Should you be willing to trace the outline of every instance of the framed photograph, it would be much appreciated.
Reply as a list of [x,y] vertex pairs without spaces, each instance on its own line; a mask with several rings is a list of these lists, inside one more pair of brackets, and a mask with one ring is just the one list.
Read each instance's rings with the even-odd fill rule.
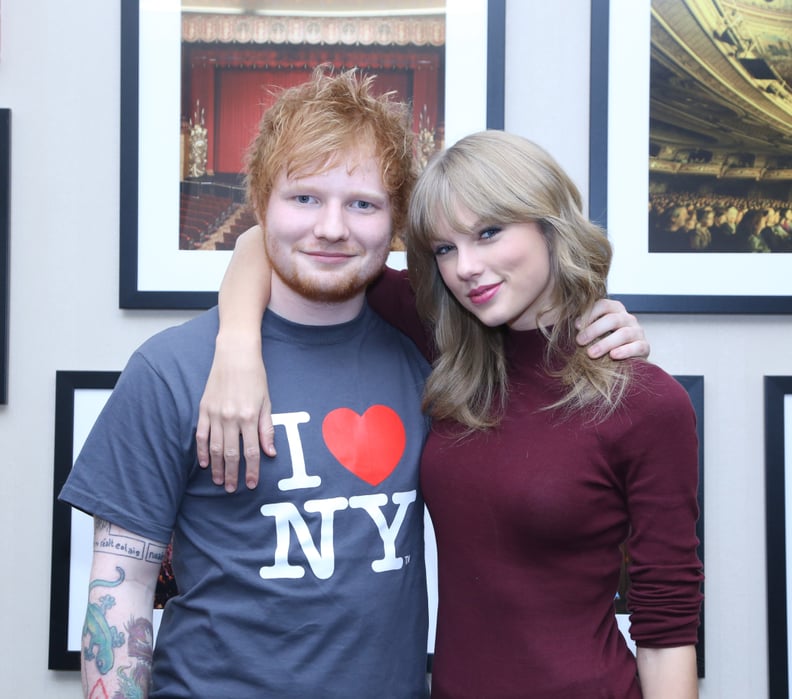
[[[697,496],[699,511],[699,518],[696,525],[696,534],[699,541],[698,552],[699,559],[704,563],[704,397],[704,377],[699,375],[678,375],[673,377],[686,389],[689,396],[697,417],[697,433],[699,449],[698,454],[698,470],[699,486]],[[629,588],[629,580],[626,572],[627,568],[627,561],[625,556],[619,587],[615,601],[616,614],[620,629],[632,651],[635,652],[636,647],[630,636],[629,629],[629,612],[626,606],[626,594]],[[702,606],[696,649],[698,678],[705,678],[705,650],[704,607]]]
[[[48,668],[55,670],[80,670],[80,652],[92,555],[93,519],[85,513],[75,510],[65,503],[58,501],[57,497],[87,436],[117,381],[120,372],[106,371],[57,371],[56,376],[56,396],[52,547],[49,658]],[[162,567],[155,597],[154,623],[155,633],[159,626],[162,608],[168,597],[177,592],[168,560]]]
[[79,670],[82,631],[92,554],[93,521],[91,517],[56,499],[89,432],[116,383],[120,372],[87,372],[57,371],[56,376],[55,439],[54,468],[50,624],[49,669],[64,670]]
[[11,109],[0,109],[0,404],[7,404],[8,400],[9,336],[9,286],[10,262],[9,258],[10,250],[9,244],[10,234],[10,209],[11,113]]
[[[176,0],[121,0],[120,308],[207,308],[213,305],[237,235],[256,221],[245,204],[241,160],[272,90],[306,80],[314,67],[324,62],[378,76],[375,84],[384,91],[393,91],[413,105],[413,125],[419,136],[420,158],[474,130],[503,127],[505,0],[445,0],[445,13],[435,15],[415,14],[393,3],[389,14],[384,14],[375,0],[358,3],[359,14],[320,12],[303,11],[298,0],[290,3],[295,15],[286,17],[267,11],[268,2],[225,2],[223,13],[196,11],[196,6]],[[396,253],[388,264],[403,267],[404,253]]]
[[790,695],[790,670],[792,663],[790,652],[790,639],[792,635],[792,619],[789,614],[792,607],[792,595],[790,567],[792,563],[792,495],[792,376],[765,376],[764,381],[765,405],[765,477],[766,499],[767,601],[769,685],[769,696],[780,699],[788,699]]
[[590,188],[589,207],[591,219],[606,227],[615,251],[608,290],[634,312],[713,313],[792,313],[792,210],[788,192],[792,181],[792,123],[788,32],[792,24],[792,12],[789,3],[763,4],[760,12],[750,3],[734,3],[727,14],[718,12],[715,4],[684,0],[591,0]]

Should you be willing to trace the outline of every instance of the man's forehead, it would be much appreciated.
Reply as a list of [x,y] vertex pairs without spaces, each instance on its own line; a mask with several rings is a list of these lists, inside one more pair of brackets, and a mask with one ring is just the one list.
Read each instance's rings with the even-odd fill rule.
[[286,168],[289,178],[297,178],[319,174],[341,167],[345,168],[350,174],[361,168],[379,168],[379,160],[375,157],[373,149],[356,147],[338,151],[326,156],[319,157],[307,162],[300,162],[294,161]]

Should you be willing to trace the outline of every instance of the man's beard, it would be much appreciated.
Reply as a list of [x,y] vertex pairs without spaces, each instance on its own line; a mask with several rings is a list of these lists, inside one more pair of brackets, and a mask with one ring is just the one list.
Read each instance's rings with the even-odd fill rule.
[[303,274],[294,266],[288,268],[280,264],[277,260],[277,255],[269,256],[273,272],[287,287],[307,300],[322,303],[339,303],[352,299],[365,290],[381,273],[387,259],[388,250],[386,247],[380,256],[372,257],[371,263],[361,268],[356,269],[354,273],[337,273],[316,271],[310,274]]

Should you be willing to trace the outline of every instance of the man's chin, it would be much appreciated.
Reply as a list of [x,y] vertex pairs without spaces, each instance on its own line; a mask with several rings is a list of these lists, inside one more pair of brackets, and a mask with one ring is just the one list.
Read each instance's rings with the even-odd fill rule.
[[279,265],[277,255],[270,255],[273,271],[287,287],[297,294],[310,301],[329,304],[346,302],[360,296],[372,282],[380,276],[387,260],[387,249],[380,254],[373,256],[359,264],[346,264],[335,270],[326,268],[322,269],[296,265],[284,268]]
[[284,283],[293,291],[304,298],[310,301],[329,304],[346,302],[359,296],[365,292],[367,285],[377,277],[367,278],[356,277],[352,279],[347,278],[335,281],[327,279],[320,281],[313,279],[299,277],[283,278]]

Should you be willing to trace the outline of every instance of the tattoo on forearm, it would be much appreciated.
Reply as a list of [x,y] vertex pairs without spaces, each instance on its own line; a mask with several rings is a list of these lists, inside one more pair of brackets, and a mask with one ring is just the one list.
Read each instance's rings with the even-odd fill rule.
[[[115,654],[114,649],[122,646],[124,642],[124,634],[115,627],[109,624],[107,618],[107,611],[115,606],[116,600],[111,594],[105,594],[100,596],[96,602],[89,601],[83,629],[83,656],[86,662],[93,661],[100,674],[105,675],[111,670],[114,664]],[[107,588],[117,587],[125,580],[125,571],[120,567],[116,567],[119,576],[114,580],[95,579],[89,583],[89,595],[96,587]]]
[[[125,625],[125,632],[110,624],[107,618],[107,612],[115,606],[116,600],[111,594],[102,594],[96,602],[89,602],[83,629],[83,655],[85,662],[93,662],[100,675],[105,676],[116,666],[116,649],[123,647],[125,643],[129,663],[116,668],[118,688],[110,699],[136,699],[147,696],[147,689],[150,681],[153,650],[153,628],[149,619],[132,617]],[[122,584],[126,577],[124,569],[116,566],[118,577],[112,580],[95,579],[89,583],[89,593],[97,588],[114,588]],[[92,689],[90,696],[102,697],[101,691],[106,691],[104,683],[100,677]]]
[[[123,626],[119,621],[119,611],[111,612],[116,605],[116,588],[122,585],[131,571],[123,566],[123,557],[160,565],[165,557],[167,547],[137,536],[100,518],[95,518],[94,535],[94,554],[105,553],[119,557],[114,574],[103,574],[103,578],[94,578],[89,584],[89,601],[83,628],[82,651],[84,663],[99,673],[89,691],[89,699],[142,699],[147,696],[150,682],[153,651],[153,626],[148,618],[131,616]],[[124,613],[122,603],[118,608]]]
[[128,636],[127,651],[131,663],[118,669],[119,690],[112,699],[135,699],[146,696],[150,680],[153,654],[153,626],[146,618],[131,619],[125,626]]
[[98,518],[95,520],[94,543],[94,552],[118,555],[159,564],[165,559],[166,546],[147,541],[141,537],[136,537],[128,533],[120,534],[114,530],[114,525]]
[[89,699],[140,699],[147,696],[150,683],[153,651],[153,626],[147,619],[139,618],[130,620],[125,626],[128,638],[127,649],[130,663],[117,669],[116,674],[118,682],[117,688],[111,696],[103,678],[101,677],[94,683],[89,695]]
[[87,695],[88,699],[110,699],[110,695],[106,687],[102,678],[99,678],[93,685]]

